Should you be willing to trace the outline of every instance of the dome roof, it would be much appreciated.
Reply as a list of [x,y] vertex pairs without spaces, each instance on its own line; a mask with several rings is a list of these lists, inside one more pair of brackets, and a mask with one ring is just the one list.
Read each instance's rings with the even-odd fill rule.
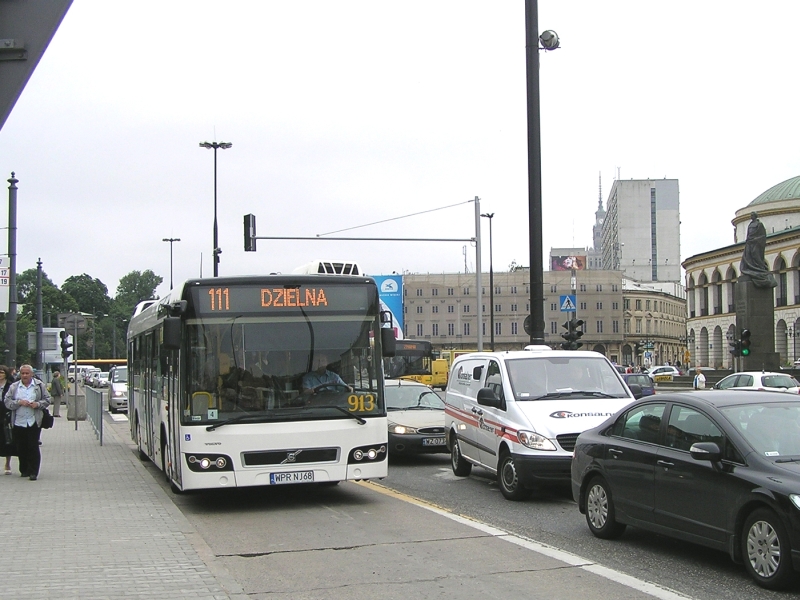
[[766,204],[772,202],[785,200],[800,199],[800,176],[797,176],[776,185],[764,192],[751,202],[748,207]]

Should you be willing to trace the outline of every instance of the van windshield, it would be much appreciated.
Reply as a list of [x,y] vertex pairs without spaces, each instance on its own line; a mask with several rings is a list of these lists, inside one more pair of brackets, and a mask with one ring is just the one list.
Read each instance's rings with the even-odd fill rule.
[[547,399],[557,397],[580,398],[628,398],[629,394],[613,367],[603,357],[562,357],[551,357],[538,356],[527,358],[506,360],[511,386],[516,400],[521,401]]

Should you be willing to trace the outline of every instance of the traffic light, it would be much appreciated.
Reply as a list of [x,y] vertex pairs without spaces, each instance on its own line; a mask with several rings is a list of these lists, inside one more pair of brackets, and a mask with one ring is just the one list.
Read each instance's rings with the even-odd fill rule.
[[247,252],[252,252],[256,251],[256,242],[255,238],[256,234],[256,222],[255,215],[251,214],[244,215],[244,250]]
[[66,360],[73,352],[69,349],[74,345],[68,341],[68,336],[67,331],[63,330],[59,333],[61,340],[61,354],[62,358]]
[[740,338],[741,338],[740,346],[741,350],[741,356],[748,356],[751,352],[750,348],[751,344],[751,334],[750,330],[745,328],[746,329],[742,329]]
[[734,357],[738,357],[742,355],[741,350],[742,350],[741,341],[735,340],[730,342],[731,347],[730,352]]
[[583,344],[578,340],[583,336],[583,332],[580,328],[583,326],[584,322],[583,320],[573,318],[562,325],[568,331],[561,335],[566,341],[561,344],[561,348],[565,350],[578,350]]

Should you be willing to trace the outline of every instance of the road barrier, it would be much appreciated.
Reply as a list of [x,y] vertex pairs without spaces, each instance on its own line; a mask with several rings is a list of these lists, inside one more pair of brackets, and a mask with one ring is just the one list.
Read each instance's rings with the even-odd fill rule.
[[89,387],[84,387],[86,398],[86,412],[96,434],[101,446],[103,445],[103,399],[104,393]]

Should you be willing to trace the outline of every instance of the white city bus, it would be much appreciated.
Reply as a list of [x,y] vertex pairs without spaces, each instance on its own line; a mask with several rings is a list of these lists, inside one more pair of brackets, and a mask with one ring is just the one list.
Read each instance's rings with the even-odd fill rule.
[[[387,473],[387,422],[383,391],[382,356],[393,352],[393,329],[381,329],[381,314],[376,283],[368,277],[327,275],[273,275],[189,280],[161,300],[140,303],[132,317],[128,333],[129,413],[132,436],[143,459],[147,457],[163,470],[174,491],[311,482],[324,483],[385,477]],[[328,383],[308,392],[303,390],[303,378],[322,362],[345,383]]]

